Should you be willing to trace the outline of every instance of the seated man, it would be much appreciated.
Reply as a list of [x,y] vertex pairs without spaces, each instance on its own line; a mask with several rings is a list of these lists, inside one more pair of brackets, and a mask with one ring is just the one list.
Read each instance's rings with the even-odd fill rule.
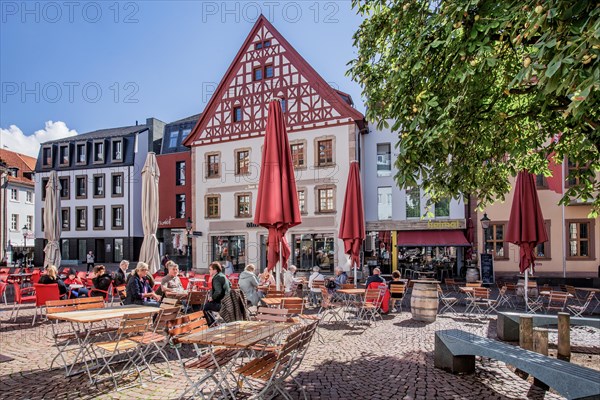
[[336,267],[334,271],[335,275],[335,279],[334,280],[336,285],[336,289],[341,289],[342,285],[347,283],[348,279],[348,277],[346,273],[340,266]]
[[171,261],[168,265],[168,273],[162,278],[161,283],[161,287],[162,291],[165,296],[171,294],[176,296],[179,295],[185,295],[185,291],[181,282],[178,276],[179,272],[179,265]]
[[296,278],[295,275],[297,269],[295,265],[290,265],[284,274],[284,293],[286,297],[290,297],[295,296],[299,285],[304,281],[300,278]]
[[380,276],[381,272],[380,268],[374,268],[373,271],[373,275],[369,276],[365,284],[366,287],[369,287],[370,284],[374,282],[385,284],[386,282],[384,278]]
[[212,262],[209,267],[209,272],[212,278],[212,287],[210,295],[210,300],[204,305],[205,317],[209,326],[213,324],[215,320],[209,311],[220,311],[222,299],[228,294],[231,288],[230,282],[222,272],[222,266],[217,262]]

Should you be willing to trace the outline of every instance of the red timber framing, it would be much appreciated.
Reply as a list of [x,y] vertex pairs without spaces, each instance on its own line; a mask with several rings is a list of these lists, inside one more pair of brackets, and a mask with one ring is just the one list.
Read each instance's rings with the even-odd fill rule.
[[[284,98],[288,132],[357,123],[361,127],[365,117],[342,98],[348,96],[332,88],[289,43],[262,14],[258,19],[219,85],[195,127],[183,144],[192,147],[227,141],[244,139],[264,135],[269,100],[273,98]],[[239,107],[241,112],[241,120],[234,122],[234,112]],[[260,81],[256,79],[255,70],[263,68]],[[269,74],[265,73],[269,66]]]

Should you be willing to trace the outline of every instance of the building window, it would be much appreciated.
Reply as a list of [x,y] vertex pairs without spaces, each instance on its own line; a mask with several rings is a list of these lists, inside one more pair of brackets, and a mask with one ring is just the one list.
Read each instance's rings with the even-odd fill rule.
[[334,188],[328,187],[330,188],[318,188],[317,190],[318,208],[318,212],[324,213],[325,212],[335,212],[335,207]]
[[406,218],[418,218],[421,216],[420,203],[420,188],[411,188],[406,190]]
[[87,244],[86,239],[79,239],[77,240],[78,252],[78,258],[82,263],[85,262],[86,258],[86,254],[88,253],[87,248]]
[[186,216],[186,195],[184,194],[177,194],[176,197],[176,208],[175,212],[176,214],[176,218],[185,218]]
[[18,201],[18,190],[16,189],[10,189],[10,199],[14,201]]
[[251,217],[251,195],[247,193],[242,194],[236,194],[236,216],[242,218]]
[[283,114],[284,113],[286,113],[287,109],[287,103],[286,99],[281,99],[280,102]]
[[76,145],[76,158],[77,156],[76,163],[79,164],[85,164],[86,162],[86,145],[85,143],[81,143]]
[[271,65],[267,65],[269,66],[265,66],[264,74],[265,78],[272,78],[273,76],[273,66]]
[[27,218],[27,228],[30,230],[34,229],[33,228],[33,217],[32,215],[28,215]]
[[186,162],[184,161],[178,161],[180,162],[176,162],[176,185],[179,186],[184,186],[186,180],[185,176],[186,176],[185,172],[186,166]]
[[29,203],[33,203],[33,192],[31,191],[26,191],[26,202]]
[[449,217],[450,215],[450,200],[451,199],[447,198],[439,201],[435,203],[435,217]]
[[182,141],[185,140],[190,133],[192,129],[190,128],[185,128],[187,129],[183,129],[182,134]]
[[392,187],[378,187],[377,191],[378,203],[378,220],[385,220],[392,219]]
[[104,229],[105,225],[104,226],[105,217],[104,212],[105,214],[105,207],[103,206],[94,206],[93,209],[93,226],[95,230],[100,230]]
[[206,199],[206,218],[219,218],[220,216],[220,197],[218,196],[207,196]]
[[244,175],[249,173],[250,157],[250,150],[237,150],[236,153],[236,175]]
[[547,189],[548,187],[548,185],[546,177],[542,174],[537,174],[536,177],[536,187],[539,189]]
[[238,122],[242,120],[242,111],[241,107],[234,107],[233,112],[233,120],[234,122]]
[[11,214],[11,229],[12,231],[16,231],[19,229],[18,222],[19,217],[18,214]]
[[69,259],[69,250],[70,252],[69,243],[69,239],[62,239],[61,242],[61,254],[65,259]]
[[60,188],[60,195],[61,199],[67,199],[67,201],[70,197],[70,180],[67,176],[67,178],[59,178]]
[[87,228],[87,207],[76,207],[76,230],[86,230]]
[[496,222],[491,224],[489,228],[485,230],[484,234],[485,240],[485,252],[489,254],[493,254],[494,259],[508,259],[508,242],[504,241],[507,223],[505,222]]
[[551,220],[545,220],[544,223],[548,238],[549,240],[536,246],[535,254],[537,259],[551,259]]
[[298,190],[297,193],[299,205],[299,207],[301,214],[305,214],[307,213],[306,208],[306,198],[305,194],[306,194],[305,190]]
[[115,238],[114,241],[113,258],[113,262],[117,263],[124,259],[124,243],[123,239],[119,238]]
[[290,145],[290,146],[293,165],[295,168],[300,168],[305,167],[305,143],[294,143]]
[[93,176],[93,196],[96,197],[104,197],[105,195],[105,175],[103,174],[97,174]]
[[70,208],[62,208],[61,211],[62,231],[66,231],[70,230]]
[[124,208],[122,205],[114,206],[113,204],[112,209],[112,214],[111,218],[112,222],[112,228],[115,229],[123,229],[124,223]]
[[179,129],[172,131],[169,134],[169,138],[168,147],[171,148],[176,148],[178,145]]
[[118,139],[120,140],[116,140],[112,141],[112,160],[115,161],[123,161],[123,139]]
[[328,139],[326,140],[322,140],[318,141],[318,160],[317,165],[322,166],[331,165],[333,162],[333,139]]
[[45,200],[47,191],[47,187],[49,180],[49,178],[42,178],[42,200]]
[[52,165],[52,147],[50,146],[46,146],[48,147],[43,147],[42,152],[42,165],[45,167],[51,167]]
[[577,162],[573,162],[567,159],[567,187],[576,186],[580,185],[580,178],[574,174],[580,174],[588,169],[589,169],[589,164],[585,164]]
[[113,173],[111,177],[112,183],[112,197],[122,197],[123,195],[124,177],[124,173]]
[[256,44],[255,45],[255,49],[258,50],[262,49],[263,48],[263,44],[264,43],[260,42]]
[[94,144],[94,163],[103,163],[104,161],[104,143],[102,142],[97,142],[95,143]]
[[391,176],[391,147],[390,143],[381,143],[377,145],[377,176]]
[[59,162],[61,166],[68,166],[69,164],[69,146],[68,144],[66,145],[61,145],[59,148]]
[[262,68],[255,68],[253,72],[253,75],[254,81],[258,81],[262,80],[263,74]]
[[76,198],[78,199],[82,199],[87,198],[87,176],[83,175],[84,176],[76,176],[76,181],[75,179],[76,187]]
[[214,153],[210,154],[207,154],[206,158],[207,168],[207,178],[215,178],[220,176],[220,153]]
[[594,221],[586,219],[584,220],[565,220],[568,237],[566,238],[567,242],[567,259],[594,259],[594,228],[595,230]]
[[271,44],[270,40],[267,40],[263,42],[263,47],[270,47],[271,45]]

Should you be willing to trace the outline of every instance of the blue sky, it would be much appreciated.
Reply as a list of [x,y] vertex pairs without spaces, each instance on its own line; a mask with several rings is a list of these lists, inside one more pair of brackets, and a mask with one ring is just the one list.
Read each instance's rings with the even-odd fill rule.
[[167,122],[202,112],[212,90],[219,82],[252,26],[259,12],[263,13],[312,66],[328,81],[338,88],[351,94],[359,110],[365,112],[360,96],[360,87],[345,76],[346,64],[355,54],[351,39],[361,20],[351,8],[351,1],[309,1],[290,2],[216,1],[143,1],[39,2],[1,1],[0,80],[2,84],[0,124],[6,144],[9,125],[16,125],[26,136],[47,128],[46,121],[63,121],[67,128],[82,133],[97,129],[134,124],[152,116]]

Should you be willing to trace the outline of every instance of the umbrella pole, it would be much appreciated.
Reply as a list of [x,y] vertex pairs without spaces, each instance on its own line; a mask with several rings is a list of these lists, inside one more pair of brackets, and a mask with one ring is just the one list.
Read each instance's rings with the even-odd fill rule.
[[357,288],[357,265],[355,261],[353,259],[354,273],[354,280],[355,288]]
[[525,311],[528,312],[529,311],[528,300],[528,277],[529,267],[527,267],[525,271],[525,276],[524,293],[525,307]]
[[281,249],[282,251],[281,240],[279,243],[279,261],[276,270],[276,288],[279,292],[280,289],[282,260],[282,256]]

